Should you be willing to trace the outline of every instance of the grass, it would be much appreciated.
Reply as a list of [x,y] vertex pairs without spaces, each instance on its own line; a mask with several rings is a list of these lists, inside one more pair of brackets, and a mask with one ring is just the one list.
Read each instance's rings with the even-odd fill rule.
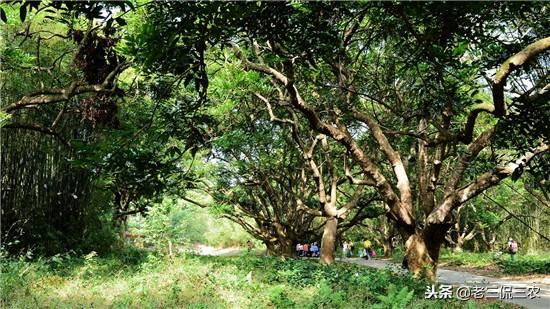
[[463,308],[466,304],[470,307],[501,308],[503,304],[432,300],[423,299],[426,283],[403,275],[396,275],[387,270],[377,270],[343,263],[328,267],[320,265],[317,261],[293,260],[245,255],[234,257],[211,257],[183,256],[170,260],[154,254],[130,251],[100,258],[92,253],[83,257],[60,256],[30,262],[22,260],[2,260],[1,288],[0,296],[5,308],[226,308],[357,308],[361,307],[378,308]]
[[550,274],[550,254],[516,254],[514,261],[512,261],[509,254],[505,254],[498,255],[494,253],[456,252],[444,250],[440,257],[440,261],[441,265],[450,266],[457,266],[476,269],[490,270],[504,274],[517,275],[546,274]]
[[[439,265],[443,267],[447,266],[481,270],[492,273],[494,275],[502,274],[517,275],[550,274],[550,253],[546,252],[542,252],[535,254],[524,254],[520,253],[516,254],[514,261],[511,261],[510,255],[505,253],[501,254],[497,254],[492,252],[470,252],[466,251],[460,252],[454,252],[450,250],[442,250],[440,256]],[[401,263],[403,256],[403,250],[396,250],[392,258],[393,262]]]

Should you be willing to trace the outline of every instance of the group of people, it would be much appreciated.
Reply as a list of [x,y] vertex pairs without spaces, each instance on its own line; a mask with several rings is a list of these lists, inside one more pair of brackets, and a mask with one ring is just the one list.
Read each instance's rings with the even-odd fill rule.
[[[372,247],[372,243],[370,240],[366,239],[363,243],[363,249],[360,253],[365,259],[369,259],[376,256],[376,252]],[[353,256],[354,248],[354,243],[350,241],[348,243],[347,239],[343,244],[343,252],[345,256],[349,258]]]
[[298,243],[296,246],[296,255],[299,257],[319,257],[320,255],[319,248],[316,241],[315,243],[309,244],[306,243],[302,244]]

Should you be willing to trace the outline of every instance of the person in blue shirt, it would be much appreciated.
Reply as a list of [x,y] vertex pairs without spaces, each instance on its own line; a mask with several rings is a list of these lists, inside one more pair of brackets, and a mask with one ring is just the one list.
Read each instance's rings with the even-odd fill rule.
[[312,252],[312,256],[314,257],[318,257],[320,256],[319,251],[319,249],[317,245],[317,242],[314,242],[311,247],[310,250]]

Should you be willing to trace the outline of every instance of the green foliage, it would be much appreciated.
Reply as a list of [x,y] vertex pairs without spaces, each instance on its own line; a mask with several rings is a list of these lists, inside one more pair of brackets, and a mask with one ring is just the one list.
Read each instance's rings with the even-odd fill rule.
[[[63,267],[52,258],[30,262],[22,260],[2,259],[0,263],[2,268],[0,299],[7,308],[28,308],[38,304],[45,307],[74,307],[159,308],[218,308],[222,307],[243,308],[273,307],[282,308],[462,308],[464,303],[459,301],[437,300],[424,300],[425,283],[408,277],[399,276],[384,270],[375,270],[356,265],[339,264],[329,267],[310,261],[252,257],[182,257],[170,260],[148,253],[138,252],[122,252],[108,256],[97,256],[93,253],[80,257],[71,256],[61,257]],[[296,276],[312,274],[297,285]],[[482,309],[492,304],[478,304]]]
[[509,274],[515,275],[526,274],[550,274],[550,259],[547,254],[540,256],[516,256],[513,261],[507,256],[498,260],[498,265],[503,269],[504,273]]
[[376,304],[371,308],[377,309],[388,308],[394,309],[405,308],[410,302],[413,298],[414,291],[409,291],[408,287],[404,287],[397,291],[395,284],[390,284],[388,290],[387,295],[381,295],[377,297],[382,303]]
[[[221,246],[225,247],[236,246],[245,246],[247,241],[253,239],[240,226],[226,219],[219,218],[216,214],[211,213],[210,208],[206,209],[195,206],[180,200],[175,200],[166,198],[160,203],[151,205],[146,216],[140,216],[134,217],[129,220],[129,231],[133,233],[142,234],[146,237],[146,241],[156,246],[159,251],[166,252],[167,244],[169,239],[175,247],[189,249],[192,245],[198,243],[213,246]],[[192,198],[208,204],[208,199],[202,199],[198,196]]]
[[164,200],[163,202],[154,206],[149,209],[148,214],[143,226],[143,232],[147,240],[155,245],[160,252],[165,252],[169,241],[175,244],[185,244],[188,238],[185,232],[185,224],[190,221],[184,220],[190,218],[185,218],[187,210],[179,204],[177,204],[170,200]]
[[483,268],[493,264],[498,260],[496,253],[484,253],[462,252],[456,252],[448,250],[443,250],[441,254],[441,262],[443,265],[456,266],[461,266],[479,268]]
[[286,291],[287,288],[283,285],[276,285],[271,287],[266,291],[266,293],[268,298],[271,303],[277,308],[287,308],[292,307],[296,305],[296,303],[288,297],[288,293]]
[[308,308],[340,308],[346,306],[346,293],[343,291],[339,291],[338,288],[333,286],[325,279],[321,279],[318,285],[318,290],[316,294],[313,298],[313,300],[309,305],[308,303]]
[[510,255],[505,252],[501,254],[491,252],[485,253],[462,252],[442,251],[440,262],[442,266],[459,266],[476,269],[492,271],[497,274],[502,273],[516,275],[539,274],[550,274],[550,258],[547,252],[540,252],[537,254],[527,254],[517,253],[512,262]]
[[[542,5],[486,3],[451,4],[431,3],[404,4],[300,2],[284,3],[182,2],[149,3],[130,15],[120,16],[132,3],[20,1],[0,10],[7,36],[1,40],[2,90],[9,102],[15,102],[33,91],[86,82],[99,83],[125,55],[134,67],[120,81],[113,97],[80,95],[67,101],[8,114],[0,112],[0,128],[8,122],[24,121],[49,125],[60,120],[57,135],[47,136],[26,132],[9,133],[2,141],[2,189],[2,203],[10,206],[2,216],[2,226],[9,226],[3,248],[32,257],[28,248],[38,243],[40,253],[55,255],[33,270],[25,261],[12,261],[19,278],[30,272],[70,276],[86,284],[91,276],[101,283],[121,259],[106,262],[97,256],[109,251],[117,232],[111,218],[124,219],[129,213],[150,211],[137,226],[155,246],[164,250],[169,242],[186,247],[193,242],[230,245],[249,239],[231,225],[219,224],[215,230],[205,214],[162,198],[182,195],[199,185],[204,175],[220,180],[214,213],[226,215],[236,212],[236,203],[249,220],[263,231],[248,230],[271,240],[270,214],[277,213],[277,225],[304,229],[292,232],[301,239],[311,238],[313,218],[293,213],[296,195],[306,204],[317,205],[314,189],[305,194],[282,186],[310,188],[311,182],[298,183],[303,155],[290,142],[290,130],[272,126],[254,91],[274,101],[274,115],[286,118],[296,115],[298,131],[315,121],[303,117],[304,106],[297,108],[288,93],[300,91],[295,101],[305,100],[324,123],[348,128],[347,137],[354,139],[392,183],[391,164],[382,159],[369,131],[353,117],[353,108],[373,113],[385,131],[396,133],[388,138],[401,157],[410,161],[406,165],[411,181],[418,177],[413,159],[418,153],[416,135],[454,137],[442,149],[448,149],[441,178],[450,176],[449,162],[470,150],[460,133],[472,104],[491,99],[480,83],[484,74],[532,41],[548,34],[547,22],[538,22]],[[199,271],[183,278],[174,277],[166,296],[151,286],[141,287],[137,278],[129,281],[126,295],[109,305],[131,306],[142,300],[145,306],[206,306],[233,305],[222,293],[210,301],[203,299],[221,286],[224,293],[238,286],[248,296],[274,282],[262,304],[285,307],[304,304],[293,289],[301,286],[312,291],[309,305],[332,307],[345,306],[345,299],[358,306],[377,298],[380,306],[407,305],[419,291],[408,277],[395,278],[388,272],[374,272],[350,268],[322,268],[313,263],[245,258],[222,265],[225,270],[268,268],[257,277],[268,278],[247,291],[240,280],[224,273],[217,279],[208,278],[208,268],[193,260],[185,271]],[[511,151],[524,150],[547,139],[548,103],[544,96],[532,101],[522,96],[511,98],[510,114],[498,122],[499,138],[491,150],[481,152],[479,161],[466,167],[464,183],[508,160]],[[541,244],[528,230],[505,224],[503,213],[486,200],[475,200],[462,217],[464,222],[479,221],[478,229],[517,232],[528,247],[535,248]],[[289,76],[296,90],[283,82],[279,89],[262,73],[248,71],[228,46],[238,41],[246,58],[277,69]],[[478,259],[478,265],[496,263],[508,273],[547,273],[548,262],[519,256],[517,261]],[[538,202],[515,202],[510,206],[531,224],[544,230],[546,214],[538,208]],[[545,58],[513,73],[512,78],[546,86]],[[90,40],[77,49],[78,37],[92,18],[105,22],[103,29],[88,33]],[[202,290],[197,299],[179,297],[189,291],[177,281],[191,278]],[[509,190],[494,190],[498,203],[514,199]],[[150,255],[144,267],[169,268],[157,257]],[[546,177],[546,156],[531,171]],[[274,196],[281,202],[276,210],[271,199],[261,211],[257,202]],[[13,293],[22,282],[8,275],[6,285]],[[202,157],[219,159],[217,169],[213,174]],[[145,297],[159,292],[169,303],[160,303]],[[416,132],[420,118],[431,121],[423,132]],[[482,130],[498,121],[480,116]],[[72,250],[87,254],[82,259],[59,253]],[[382,215],[385,209],[368,207],[367,214]],[[77,273],[63,274],[65,265],[73,263]],[[263,195],[249,188],[261,182],[265,187]],[[343,85],[348,82],[355,92],[346,97]],[[114,23],[125,29],[111,38]],[[198,149],[212,144],[214,150],[207,155]],[[140,269],[139,279],[149,279],[146,269]],[[472,263],[469,258],[451,257],[461,263]],[[63,148],[65,137],[73,148]],[[340,39],[354,33],[353,40]],[[57,34],[45,40],[42,34]],[[317,133],[306,129],[304,136]],[[115,49],[121,34],[125,37]],[[257,218],[261,212],[270,218]]]
[[6,113],[2,111],[0,111],[0,129],[4,124],[8,123],[11,117],[11,115]]

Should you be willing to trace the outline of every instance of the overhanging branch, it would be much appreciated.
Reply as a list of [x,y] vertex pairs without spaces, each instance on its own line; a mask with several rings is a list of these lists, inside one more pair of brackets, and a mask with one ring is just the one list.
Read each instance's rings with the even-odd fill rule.
[[113,92],[116,88],[113,84],[115,78],[124,70],[129,67],[129,63],[121,63],[111,72],[101,84],[85,84],[83,85],[76,82],[71,83],[70,85],[64,88],[54,88],[37,91],[27,96],[24,96],[18,101],[3,107],[0,110],[4,112],[9,113],[19,109],[35,106],[51,104],[69,100],[71,98],[77,95],[88,93],[92,93]]
[[20,129],[34,131],[42,133],[53,136],[54,137],[61,142],[64,146],[69,147],[70,147],[70,143],[65,139],[57,132],[54,131],[50,128],[45,127],[35,124],[13,123],[5,125],[1,128],[16,129]]
[[461,134],[460,139],[467,144],[472,141],[474,128],[477,116],[482,112],[486,112],[499,117],[505,116],[507,111],[504,96],[504,89],[507,79],[511,73],[530,61],[541,53],[549,49],[550,49],[550,37],[546,37],[531,44],[516,54],[507,59],[500,67],[492,81],[492,92],[493,102],[491,103],[486,102],[474,105],[468,116],[467,122],[465,127]]

